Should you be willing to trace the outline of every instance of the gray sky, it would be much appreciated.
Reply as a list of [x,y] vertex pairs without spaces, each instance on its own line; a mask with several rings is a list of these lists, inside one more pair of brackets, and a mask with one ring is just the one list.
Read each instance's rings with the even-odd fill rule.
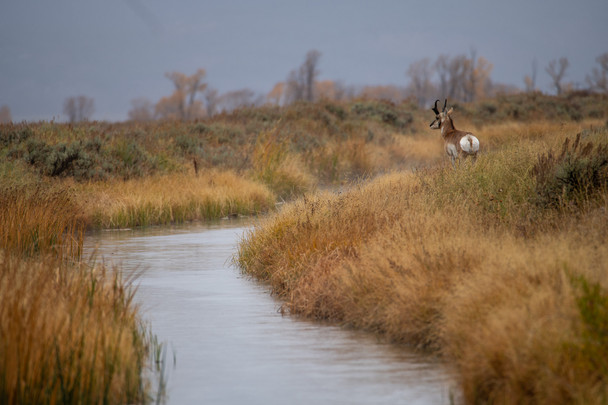
[[95,100],[94,120],[125,120],[134,98],[147,98],[153,102],[172,92],[172,86],[164,73],[174,71],[192,74],[199,68],[206,68],[208,85],[222,92],[246,88],[264,94],[302,63],[308,50],[315,49],[321,52],[319,80],[338,80],[348,85],[407,84],[406,70],[410,63],[429,56],[433,60],[440,54],[468,54],[472,49],[495,65],[491,76],[494,81],[523,87],[523,76],[531,73],[534,58],[538,62],[537,85],[544,91],[550,91],[550,79],[544,70],[550,60],[565,56],[571,62],[565,80],[584,87],[585,77],[596,64],[595,58],[608,50],[608,0],[515,0],[493,1],[317,0],[301,1],[279,0],[178,0],[174,1],[158,0],[2,0],[0,12],[0,104],[9,106],[14,120],[65,120],[62,109],[65,98],[83,94]]

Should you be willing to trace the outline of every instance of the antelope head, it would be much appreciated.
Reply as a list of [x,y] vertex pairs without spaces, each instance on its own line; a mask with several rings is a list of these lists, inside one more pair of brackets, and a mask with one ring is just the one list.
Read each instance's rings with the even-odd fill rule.
[[431,109],[436,115],[435,120],[431,122],[430,127],[432,129],[440,129],[442,124],[448,119],[449,114],[451,114],[453,110],[451,107],[448,111],[446,111],[447,103],[447,99],[445,99],[443,108],[441,112],[438,110],[437,103],[441,100],[436,100],[433,107]]

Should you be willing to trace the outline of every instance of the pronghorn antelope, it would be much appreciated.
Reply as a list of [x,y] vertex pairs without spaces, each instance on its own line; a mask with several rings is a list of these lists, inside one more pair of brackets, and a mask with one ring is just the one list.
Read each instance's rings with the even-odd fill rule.
[[472,155],[473,162],[475,162],[480,144],[478,139],[471,133],[455,129],[451,115],[453,107],[446,112],[447,98],[444,103],[443,109],[440,113],[437,107],[438,100],[436,100],[432,110],[436,113],[436,118],[430,125],[430,129],[440,129],[444,142],[444,147],[447,154],[450,158],[453,166],[455,166],[456,160],[461,157],[465,158]]

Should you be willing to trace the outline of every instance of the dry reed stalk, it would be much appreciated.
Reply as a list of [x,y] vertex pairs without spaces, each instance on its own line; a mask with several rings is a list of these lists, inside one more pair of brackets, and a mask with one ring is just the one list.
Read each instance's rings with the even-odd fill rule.
[[54,189],[39,183],[35,184],[3,187],[0,193],[0,222],[2,229],[0,247],[7,252],[30,255],[51,253],[68,258],[79,257],[84,235],[79,209],[74,200],[72,189],[60,187]]
[[147,349],[136,307],[132,304],[133,290],[117,271],[110,271],[100,266],[91,268],[79,261],[83,240],[82,218],[72,190],[59,184],[49,185],[35,182],[27,185],[4,187],[0,196],[0,223],[2,230],[0,257],[0,378],[0,402],[9,404],[62,403],[120,403],[143,402],[146,388],[142,371]]
[[3,255],[0,259],[0,368],[0,402],[8,404],[61,403],[125,403],[144,402],[145,388],[143,369],[147,351],[136,307],[132,302],[133,290],[117,271],[108,270],[101,266],[91,268],[85,265],[69,266],[50,256],[27,260],[13,256]]

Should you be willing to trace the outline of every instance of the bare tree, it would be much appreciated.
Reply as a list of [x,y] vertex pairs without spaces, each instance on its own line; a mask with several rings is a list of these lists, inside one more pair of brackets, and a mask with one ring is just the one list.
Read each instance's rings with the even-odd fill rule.
[[477,57],[476,49],[472,49],[469,56],[462,54],[451,57],[443,54],[438,56],[433,66],[438,76],[437,89],[440,98],[445,98],[470,102],[474,101],[479,98],[487,97],[492,94],[494,85],[490,77],[493,66],[489,61],[482,57]]
[[12,120],[10,109],[7,105],[3,105],[0,109],[0,123],[10,123]]
[[304,84],[297,70],[292,70],[289,74],[286,81],[285,98],[285,103],[288,104],[305,99],[304,98]]
[[410,65],[406,73],[410,80],[410,90],[412,94],[416,99],[419,106],[425,106],[429,100],[433,99],[434,87],[431,81],[434,70],[429,58],[425,58],[410,64]]
[[204,114],[203,103],[196,98],[198,94],[203,92],[208,85],[202,81],[206,74],[205,69],[199,69],[193,75],[189,76],[179,72],[166,73],[166,77],[170,79],[174,84],[175,90],[171,96],[162,98],[156,108],[157,112],[161,118],[179,119],[185,121],[202,117]]
[[479,79],[478,75],[476,73],[477,62],[476,59],[476,49],[472,48],[470,51],[470,58],[465,58],[465,63],[463,75],[464,76],[463,89],[463,97],[465,102],[470,102],[474,101],[478,87]]
[[569,61],[566,57],[562,57],[558,60],[554,60],[550,61],[546,69],[545,69],[552,79],[552,83],[553,87],[555,87],[557,95],[561,95],[564,89],[562,81],[565,75],[567,69],[569,65]]
[[255,94],[252,90],[248,89],[243,89],[224,93],[220,98],[219,105],[221,106],[221,110],[226,112],[230,112],[243,107],[250,106],[254,104],[254,100]]
[[527,75],[524,77],[525,91],[527,92],[531,92],[535,91],[536,87],[537,65],[537,61],[535,57],[532,62],[532,69],[531,76]]
[[317,65],[321,55],[320,51],[314,50],[310,50],[306,55],[304,63],[296,70],[291,71],[287,80],[286,96],[287,102],[293,102],[301,100],[314,101],[315,97],[315,82],[318,75]]
[[312,50],[307,53],[305,61],[301,68],[304,79],[305,89],[305,100],[310,102],[314,101],[315,80],[318,74],[317,65],[321,55],[320,51]]
[[138,98],[131,101],[132,108],[129,110],[128,115],[129,119],[133,121],[145,122],[153,120],[154,116],[154,106],[152,102],[145,98]]
[[94,99],[82,95],[74,97],[68,97],[64,102],[63,111],[68,117],[69,122],[73,123],[78,122],[89,120],[94,112]]
[[[440,55],[437,59],[434,65],[439,78],[438,90],[443,97],[450,99],[466,101],[474,98],[478,80],[480,80],[475,75],[475,68],[473,60],[465,55],[458,55],[451,57],[444,55]],[[472,54],[474,58],[474,50]]]
[[600,65],[599,70],[597,67],[592,69],[592,74],[587,76],[586,80],[592,90],[608,94],[608,52],[600,55],[596,58],[596,62]]
[[183,95],[179,92],[174,92],[171,96],[163,97],[156,103],[154,115],[160,119],[173,120],[183,120],[184,115],[183,106]]
[[63,109],[64,113],[68,116],[68,121],[71,122],[76,122],[78,114],[77,110],[77,106],[76,97],[68,97],[64,102]]
[[450,99],[456,99],[465,101],[467,97],[467,90],[471,86],[467,83],[470,80],[471,60],[464,55],[457,55],[451,58],[444,55],[440,55],[435,64],[440,80],[439,86],[442,95]]
[[470,73],[471,78],[468,83],[471,87],[469,92],[470,96],[469,101],[474,101],[481,98],[489,97],[492,91],[493,85],[490,75],[494,65],[483,57],[479,57],[472,66],[474,66]]
[[449,70],[448,93],[452,99],[465,100],[466,97],[465,92],[465,84],[468,68],[469,59],[465,55],[457,55],[452,57],[449,64]]
[[209,117],[213,116],[217,111],[218,105],[220,100],[219,99],[218,91],[215,89],[207,88],[204,93],[205,104],[206,114]]
[[438,88],[439,94],[447,96],[451,96],[448,94],[449,84],[449,56],[442,54],[438,56],[436,61],[434,65],[436,71],[439,78]]

